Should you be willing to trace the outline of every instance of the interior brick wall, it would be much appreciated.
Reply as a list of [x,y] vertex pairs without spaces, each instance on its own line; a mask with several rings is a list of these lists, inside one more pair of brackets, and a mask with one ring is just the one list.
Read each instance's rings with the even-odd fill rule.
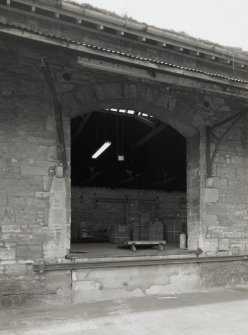
[[[135,211],[132,211],[130,207],[132,202],[136,200],[140,203],[137,209],[137,226],[141,224],[143,229],[141,233],[146,234],[150,222],[151,227],[157,223],[159,237],[163,240],[163,235],[159,229],[159,224],[165,224],[168,234],[168,242],[178,242],[179,237],[178,235],[182,230],[184,224],[186,227],[186,194],[182,192],[174,192],[152,191],[123,189],[95,188],[86,188],[72,187],[71,194],[72,232],[72,238],[76,240],[92,240],[116,242],[123,242],[129,238],[130,230],[130,217],[135,215]],[[118,201],[125,198],[129,199],[129,204],[121,203]],[[149,201],[155,199],[154,203]],[[110,200],[105,203],[104,200]]]

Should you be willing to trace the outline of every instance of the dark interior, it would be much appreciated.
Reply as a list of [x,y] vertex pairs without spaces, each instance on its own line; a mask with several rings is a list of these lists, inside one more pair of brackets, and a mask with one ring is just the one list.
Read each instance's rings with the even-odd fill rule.
[[[171,127],[148,115],[129,110],[119,110],[113,109],[92,112],[72,119],[71,124],[72,145],[71,156],[72,168],[71,172],[72,190],[72,242],[102,242],[122,245],[128,241],[137,240],[175,242],[179,242],[179,233],[186,230],[186,199],[185,195],[186,187],[186,139]],[[91,156],[106,142],[111,142],[110,146],[95,159]]]
[[[72,143],[71,158],[72,165],[71,176],[72,185],[82,187],[89,186],[115,188],[124,188],[150,190],[181,191],[186,191],[186,142],[185,138],[172,128],[153,118],[146,115],[131,114],[109,110],[104,112],[95,112],[74,118],[71,122]],[[96,159],[91,157],[102,145],[105,141],[111,141],[111,146]],[[124,161],[118,161],[118,155],[124,155]]]

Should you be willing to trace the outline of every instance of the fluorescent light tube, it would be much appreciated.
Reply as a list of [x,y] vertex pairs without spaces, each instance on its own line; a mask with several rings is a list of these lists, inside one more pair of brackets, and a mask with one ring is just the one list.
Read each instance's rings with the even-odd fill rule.
[[111,144],[111,142],[110,141],[106,141],[92,156],[92,159],[95,159],[101,155]]

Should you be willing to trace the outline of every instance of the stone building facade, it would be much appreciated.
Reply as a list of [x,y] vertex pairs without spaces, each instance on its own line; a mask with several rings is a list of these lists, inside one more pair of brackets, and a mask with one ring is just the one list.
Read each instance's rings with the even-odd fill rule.
[[[1,305],[5,305],[44,302],[66,302],[168,292],[184,292],[209,287],[233,285],[246,285],[248,279],[246,259],[248,255],[248,144],[247,121],[248,55],[243,52],[218,46],[129,21],[124,25],[124,20],[105,13],[64,2],[48,1],[4,1],[0,2],[0,165],[0,284]],[[151,260],[142,260],[134,266],[129,263],[121,265],[114,259],[103,268],[102,261],[72,260],[65,258],[70,249],[70,118],[93,111],[114,106],[119,108],[123,106],[137,110],[149,110],[153,116],[175,128],[187,138],[187,220],[189,253],[186,261],[181,257],[181,264],[174,264],[165,257],[155,266]],[[56,110],[62,113],[64,137],[64,175],[59,177],[57,169],[60,165],[62,147],[58,130],[62,130],[60,121],[56,116]],[[44,62],[48,64],[52,80],[52,85],[44,74]],[[62,108],[56,106],[56,94]],[[129,272],[123,271],[123,266],[130,266]],[[56,91],[50,90],[54,83]],[[199,257],[196,251],[202,249]]]

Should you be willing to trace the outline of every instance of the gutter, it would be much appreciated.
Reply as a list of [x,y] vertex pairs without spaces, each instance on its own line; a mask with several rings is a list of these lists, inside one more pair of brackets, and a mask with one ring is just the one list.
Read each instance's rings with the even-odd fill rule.
[[176,33],[170,32],[166,30],[161,29],[150,26],[144,23],[133,22],[129,20],[124,19],[89,9],[83,7],[79,5],[70,3],[71,2],[62,1],[61,8],[68,12],[80,14],[87,17],[99,20],[104,24],[112,23],[127,31],[135,31],[143,34],[141,36],[146,36],[151,38],[155,37],[165,39],[178,43],[182,47],[183,43],[185,47],[201,49],[202,52],[218,53],[223,56],[223,54],[229,57],[234,57],[240,59],[247,62],[248,60],[248,54],[246,56],[234,50],[232,52],[226,48],[217,45],[213,43],[207,43],[196,38],[184,36]]

